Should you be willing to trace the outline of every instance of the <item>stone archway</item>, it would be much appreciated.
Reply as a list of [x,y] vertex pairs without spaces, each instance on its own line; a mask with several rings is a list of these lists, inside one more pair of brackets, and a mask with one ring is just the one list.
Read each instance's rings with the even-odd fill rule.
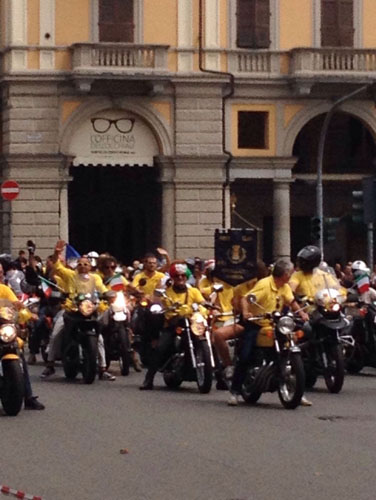
[[[370,110],[363,107],[363,103],[357,103],[356,108],[354,103],[342,107],[332,117],[326,137],[323,165],[324,219],[324,239],[325,259],[331,261],[338,260],[343,262],[366,257],[366,225],[354,226],[351,219],[352,207],[352,191],[362,189],[362,178],[376,174],[375,166],[376,150],[375,138],[376,122]],[[312,243],[310,233],[310,219],[316,212],[317,153],[319,138],[325,116],[325,109],[322,113],[316,114],[306,121],[295,138],[292,152],[297,161],[292,173],[295,181],[291,188],[292,236],[292,252],[293,256],[305,244]],[[325,229],[329,225],[328,218],[336,219],[335,238],[325,238]],[[303,114],[299,119],[303,122]]]
[[159,168],[155,159],[165,155],[171,155],[172,146],[169,128],[162,117],[139,102],[131,102],[127,99],[113,101],[106,99],[97,101],[90,101],[80,106],[67,121],[61,133],[61,151],[67,159],[66,166],[69,170],[71,181],[67,189],[67,231],[70,242],[81,252],[95,250],[99,252],[108,251],[125,262],[130,262],[133,258],[153,249],[161,243],[162,200],[163,194]]

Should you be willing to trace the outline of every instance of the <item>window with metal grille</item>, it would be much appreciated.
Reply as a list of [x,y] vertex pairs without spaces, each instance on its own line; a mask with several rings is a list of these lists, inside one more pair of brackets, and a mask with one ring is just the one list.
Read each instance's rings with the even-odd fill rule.
[[321,0],[321,47],[354,47],[354,0]]
[[99,41],[106,42],[134,42],[134,0],[99,0]]
[[237,46],[243,48],[269,48],[270,44],[270,0],[237,0]]
[[255,111],[238,111],[238,149],[268,149],[268,121],[269,115],[267,112]]

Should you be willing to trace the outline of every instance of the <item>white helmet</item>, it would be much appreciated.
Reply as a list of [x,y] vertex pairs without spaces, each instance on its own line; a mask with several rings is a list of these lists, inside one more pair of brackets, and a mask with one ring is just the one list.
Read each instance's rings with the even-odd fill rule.
[[353,262],[351,268],[353,272],[358,271],[370,272],[369,271],[369,269],[364,261],[358,260],[357,260]]
[[91,266],[94,267],[96,266],[99,255],[96,251],[90,251],[87,255],[87,256],[89,259]]

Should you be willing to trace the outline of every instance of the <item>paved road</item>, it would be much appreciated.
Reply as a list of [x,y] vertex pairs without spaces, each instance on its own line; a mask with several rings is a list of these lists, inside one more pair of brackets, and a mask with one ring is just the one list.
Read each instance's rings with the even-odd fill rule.
[[[65,382],[60,371],[49,381],[40,381],[38,377],[42,367],[36,366],[31,368],[34,391],[47,406],[44,412],[23,411],[15,418],[0,416],[2,458],[1,462],[0,483],[52,500],[74,499],[177,500],[205,499],[210,500],[300,499],[367,500],[375,498],[376,428],[376,371],[360,376],[348,377],[341,395],[328,395],[321,380],[316,391],[309,394],[314,407],[288,411],[281,408],[276,394],[264,395],[256,407],[239,406],[235,408],[226,407],[227,393],[215,391],[208,395],[200,395],[193,384],[185,384],[184,388],[176,392],[165,389],[159,375],[156,381],[156,391],[145,393],[137,390],[143,376],[133,373],[127,378],[120,377],[114,382],[97,381],[92,386]],[[128,454],[119,453],[126,447]]]

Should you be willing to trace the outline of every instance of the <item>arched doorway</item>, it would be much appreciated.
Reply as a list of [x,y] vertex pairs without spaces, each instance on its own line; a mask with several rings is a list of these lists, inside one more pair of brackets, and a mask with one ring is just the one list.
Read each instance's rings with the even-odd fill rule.
[[[339,218],[335,233],[335,238],[325,242],[325,259],[332,262],[337,260],[342,262],[361,258],[366,259],[367,252],[366,227],[363,223],[358,225],[352,223],[351,215],[352,209],[352,190],[362,190],[362,178],[374,175],[375,169],[376,148],[374,140],[370,131],[359,119],[347,113],[339,112],[332,117],[326,139],[323,164],[324,217]],[[295,181],[291,187],[291,210],[293,215],[291,229],[292,253],[293,259],[301,247],[311,242],[310,229],[310,218],[316,214],[316,185],[318,144],[320,133],[325,115],[320,114],[308,122],[302,129],[296,138],[293,149],[293,155],[297,157],[298,161],[293,171]]]
[[97,166],[93,167],[79,166],[70,168],[70,172],[73,179],[68,187],[69,213],[69,241],[81,254],[93,250],[100,253],[109,252],[124,263],[131,263],[133,259],[142,257],[146,251],[152,251],[160,245],[161,223],[161,186],[158,180],[158,171],[156,167],[127,167]]
[[156,156],[162,153],[162,148],[154,131],[146,120],[137,113],[122,109],[104,108],[89,113],[85,112],[82,119],[76,117],[76,123],[70,133],[64,153],[73,159],[70,168],[71,181],[68,186],[68,214],[69,242],[81,253],[86,253],[92,250],[110,253],[125,263],[129,263],[135,258],[140,258],[145,252],[154,250],[161,242],[161,185],[159,181],[159,171],[154,160]]

